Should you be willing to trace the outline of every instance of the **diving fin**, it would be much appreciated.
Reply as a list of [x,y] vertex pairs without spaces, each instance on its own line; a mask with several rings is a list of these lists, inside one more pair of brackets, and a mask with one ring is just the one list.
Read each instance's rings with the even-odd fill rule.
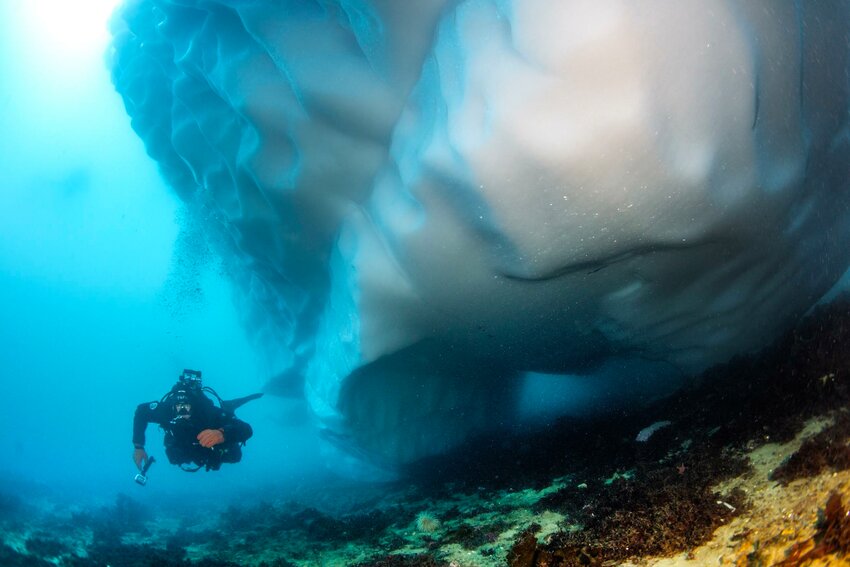
[[263,396],[263,393],[256,393],[247,396],[231,400],[221,401],[221,408],[225,411],[229,413],[233,413],[237,409],[243,405],[249,402],[259,398]]

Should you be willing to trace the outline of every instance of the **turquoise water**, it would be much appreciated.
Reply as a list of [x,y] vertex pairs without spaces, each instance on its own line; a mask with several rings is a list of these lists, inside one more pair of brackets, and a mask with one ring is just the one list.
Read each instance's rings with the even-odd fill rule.
[[[230,529],[271,549],[278,530],[301,540],[277,554],[303,565],[365,560],[382,548],[422,554],[462,543],[477,551],[479,564],[500,564],[521,530],[545,516],[540,539],[574,524],[563,500],[550,510],[536,503],[578,482],[554,436],[566,417],[612,427],[611,438],[631,439],[660,415],[618,422],[687,385],[705,368],[760,350],[794,326],[813,305],[848,288],[850,218],[847,53],[821,38],[846,38],[844,4],[765,11],[729,7],[691,19],[679,4],[665,11],[522,5],[509,2],[394,4],[359,2],[210,3],[133,1],[111,21],[113,1],[73,6],[47,0],[11,0],[0,6],[0,312],[0,379],[7,409],[0,413],[0,517],[8,562],[60,557],[86,564],[74,546],[98,541],[103,561],[124,544],[142,554],[167,540],[180,552],[170,560],[199,559],[204,539]],[[167,463],[157,427],[148,426],[148,453],[158,458],[144,487],[133,482],[131,427],[136,404],[160,400],[185,368],[202,369],[205,382],[225,398],[267,393],[237,412],[254,430],[241,463],[189,474]],[[620,455],[607,466],[594,462],[594,474],[632,480],[628,459]],[[246,543],[221,561],[269,561]],[[61,549],[49,549],[51,530],[63,533]],[[346,539],[370,551],[340,552]],[[512,460],[527,447],[534,465]],[[303,549],[330,541],[324,555]]]

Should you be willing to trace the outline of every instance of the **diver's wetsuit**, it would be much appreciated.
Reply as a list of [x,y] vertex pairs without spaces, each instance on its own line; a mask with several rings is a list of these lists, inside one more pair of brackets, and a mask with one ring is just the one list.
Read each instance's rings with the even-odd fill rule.
[[[251,426],[213,404],[211,400],[205,396],[198,396],[192,403],[192,415],[189,419],[176,418],[171,402],[152,402],[140,404],[136,409],[133,426],[133,442],[136,447],[143,447],[145,443],[145,431],[148,423],[157,423],[165,432],[164,442],[166,454],[171,463],[180,465],[194,463],[200,467],[204,466],[209,470],[217,470],[222,463],[234,463],[240,461],[242,456],[241,445],[254,434]],[[224,434],[224,442],[209,448],[201,446],[196,436],[205,429],[222,429]]]

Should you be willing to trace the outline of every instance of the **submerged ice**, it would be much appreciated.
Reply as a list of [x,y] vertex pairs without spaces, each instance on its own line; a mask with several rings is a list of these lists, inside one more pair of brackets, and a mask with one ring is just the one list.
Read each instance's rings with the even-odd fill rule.
[[378,463],[397,464],[445,450],[474,433],[514,421],[525,376],[561,375],[628,386],[630,377],[690,373],[766,344],[820,298],[850,265],[850,141],[848,127],[850,5],[846,2],[720,1],[687,0],[646,5],[623,1],[487,0],[400,2],[389,0],[246,1],[130,0],[115,19],[112,73],[135,129],[172,187],[216,238],[242,294],[246,326],[274,352],[278,375],[271,389],[302,393],[332,440]]

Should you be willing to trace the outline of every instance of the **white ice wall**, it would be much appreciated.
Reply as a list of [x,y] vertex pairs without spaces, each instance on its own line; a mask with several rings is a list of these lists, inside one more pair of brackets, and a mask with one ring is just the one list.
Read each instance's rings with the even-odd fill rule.
[[178,193],[201,209],[209,225],[227,236],[235,276],[245,288],[247,323],[280,351],[280,381],[304,381],[307,398],[334,438],[383,463],[405,462],[450,447],[475,431],[511,422],[518,401],[518,379],[523,373],[588,374],[655,361],[675,372],[690,372],[767,344],[830,288],[849,264],[848,38],[850,6],[845,2],[667,0],[654,2],[540,0],[239,2],[137,0],[129,3],[115,32],[114,79],[137,131]]

